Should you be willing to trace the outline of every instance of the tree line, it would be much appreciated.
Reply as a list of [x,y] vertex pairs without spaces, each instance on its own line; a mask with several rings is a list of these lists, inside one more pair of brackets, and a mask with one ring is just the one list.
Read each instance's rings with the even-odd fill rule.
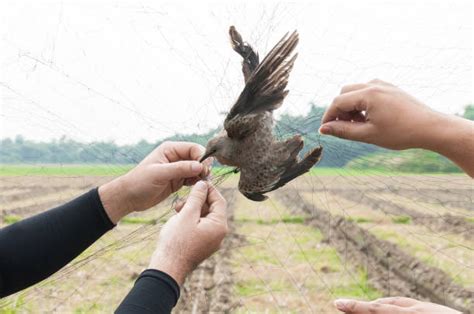
[[[24,163],[30,164],[35,163],[44,164],[48,163],[59,164],[135,164],[141,160],[156,147],[164,141],[188,141],[198,143],[205,146],[208,140],[219,131],[219,127],[203,134],[177,134],[170,137],[152,142],[143,140],[131,145],[119,145],[111,141],[99,141],[88,143],[79,142],[63,136],[59,139],[43,142],[31,141],[19,135],[12,139],[6,137],[0,141],[0,163],[13,163],[17,164]],[[319,166],[332,167],[342,167],[352,160],[368,154],[386,151],[375,146],[362,143],[352,142],[328,136],[321,136],[318,132],[321,118],[326,108],[312,105],[308,114],[295,116],[287,115],[282,115],[275,125],[275,134],[280,138],[284,139],[298,133],[302,135],[305,141],[304,153],[311,148],[320,145],[324,148],[322,161]],[[464,116],[474,120],[474,104],[466,107]]]

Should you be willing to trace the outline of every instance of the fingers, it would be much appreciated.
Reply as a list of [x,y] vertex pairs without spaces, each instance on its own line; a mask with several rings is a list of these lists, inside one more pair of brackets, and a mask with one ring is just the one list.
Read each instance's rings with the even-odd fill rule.
[[415,299],[404,297],[387,297],[385,298],[380,298],[374,301],[374,302],[382,304],[389,304],[398,306],[403,307],[409,307],[414,305],[418,303],[420,303],[421,302]]
[[201,210],[207,200],[208,196],[208,184],[203,181],[199,181],[193,186],[189,195],[186,202],[182,208],[179,213],[183,219],[188,220],[192,222],[198,222],[201,215]]
[[202,164],[197,161],[178,161],[176,162],[152,165],[151,169],[156,173],[156,177],[163,181],[167,181],[176,179],[191,178],[195,177],[200,175],[204,168]]
[[378,303],[376,302],[369,302],[361,301],[346,299],[339,299],[334,302],[334,304],[338,310],[345,313],[356,314],[385,314],[389,313],[394,314],[407,313],[406,309],[395,305]]
[[321,126],[319,131],[321,134],[330,135],[345,139],[367,142],[370,142],[371,135],[373,126],[371,124],[360,122],[352,122],[346,121],[339,120],[335,121],[331,121],[326,123]]
[[[216,188],[208,183],[208,194],[206,203],[203,206],[201,217],[207,216],[212,210],[215,216],[219,217],[219,219],[225,218],[226,214],[226,209],[227,205],[226,201]],[[178,200],[174,206],[175,212],[180,212],[186,203],[186,200]]]
[[165,142],[160,145],[160,149],[162,149],[165,156],[169,162],[173,162],[181,160],[199,160],[203,153],[204,153],[205,149],[204,147],[198,144],[189,142]]
[[223,197],[214,186],[209,186],[209,192],[207,201],[209,205],[209,214],[202,219],[199,224],[199,228],[206,233],[210,234],[215,240],[216,247],[218,247],[225,236],[229,231],[227,220],[227,215],[226,211],[227,203]]
[[224,198],[214,186],[210,186],[209,189],[208,199],[208,203],[210,207],[209,210],[209,214],[207,217],[211,219],[215,219],[224,222],[228,221],[227,220],[227,215],[226,211],[227,203],[225,199]]
[[[179,213],[182,209],[186,203],[186,200],[180,200],[176,202],[176,203],[173,207],[176,212]],[[208,215],[210,210],[209,207],[209,206],[206,202],[201,209],[201,213],[200,217],[204,217]]]
[[359,112],[367,110],[367,101],[365,91],[368,89],[358,89],[360,90],[351,91],[344,93],[340,95],[335,98],[330,106],[326,111],[322,119],[322,123],[324,123],[338,119],[341,115],[352,112]]
[[363,89],[368,87],[370,85],[363,83],[357,83],[359,84],[354,84],[346,85],[342,88],[340,94],[342,94],[358,90]]

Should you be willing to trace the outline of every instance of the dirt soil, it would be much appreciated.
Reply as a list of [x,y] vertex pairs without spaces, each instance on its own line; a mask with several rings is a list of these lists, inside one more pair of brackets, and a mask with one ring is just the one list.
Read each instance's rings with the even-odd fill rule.
[[377,238],[356,224],[347,220],[340,216],[334,216],[326,211],[316,208],[302,199],[297,191],[287,188],[277,195],[287,207],[298,207],[304,212],[312,214],[312,218],[308,219],[307,223],[320,229],[330,244],[334,246],[344,259],[357,263],[365,268],[372,284],[388,296],[395,296],[400,295],[427,300],[452,307],[466,313],[474,313],[474,293],[455,283],[447,274],[436,268],[428,266],[419,260],[407,254],[391,243]]
[[434,215],[414,210],[398,204],[385,197],[377,197],[375,192],[363,193],[359,190],[349,189],[336,189],[329,192],[341,197],[369,206],[370,208],[381,211],[389,215],[405,215],[411,217],[414,223],[421,224],[437,232],[447,232],[461,235],[467,239],[472,239],[474,228],[474,224],[467,220],[465,216],[445,214]]

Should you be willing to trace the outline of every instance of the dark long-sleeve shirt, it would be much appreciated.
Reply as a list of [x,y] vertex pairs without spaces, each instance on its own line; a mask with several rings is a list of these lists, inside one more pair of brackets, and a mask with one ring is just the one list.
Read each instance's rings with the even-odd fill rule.
[[[108,217],[100,200],[97,189],[93,189],[68,203],[8,226],[0,230],[0,297],[4,297],[26,288],[48,277],[60,269],[76,257],[114,226]],[[133,288],[116,311],[120,313],[163,313],[170,312],[179,298],[179,287],[175,281],[165,273],[155,270],[146,270],[138,278]]]

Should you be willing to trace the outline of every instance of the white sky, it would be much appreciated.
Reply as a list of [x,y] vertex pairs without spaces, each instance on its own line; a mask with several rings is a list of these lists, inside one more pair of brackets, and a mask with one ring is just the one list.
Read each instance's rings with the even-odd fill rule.
[[64,135],[81,141],[114,140],[119,143],[132,143],[142,139],[152,141],[177,133],[202,132],[219,125],[243,86],[240,68],[240,57],[231,50],[227,33],[229,25],[235,25],[242,34],[263,56],[285,32],[297,29],[300,34],[299,55],[290,79],[290,94],[280,112],[306,113],[310,102],[325,106],[335,97],[344,84],[367,81],[376,77],[389,81],[404,88],[435,109],[449,113],[460,112],[466,104],[473,102],[473,10],[471,1],[311,1],[290,3],[270,1],[161,2],[157,1],[42,1],[0,1],[0,137],[12,137],[20,133],[29,139],[47,140]]

